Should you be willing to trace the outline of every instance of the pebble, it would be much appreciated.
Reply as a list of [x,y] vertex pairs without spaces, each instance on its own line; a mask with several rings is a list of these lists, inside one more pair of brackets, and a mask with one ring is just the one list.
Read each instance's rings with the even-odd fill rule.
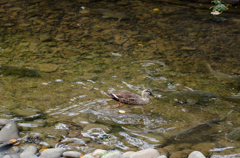
[[108,151],[100,149],[96,149],[92,154],[94,156],[96,156],[100,154],[104,154]]
[[102,156],[101,158],[121,158],[122,155],[121,154],[119,151],[111,151],[111,152],[107,154]]
[[134,153],[129,157],[131,158],[156,158],[161,155],[159,153],[156,149],[145,149]]
[[31,145],[27,147],[24,151],[24,152],[36,154],[38,150],[37,149],[35,146]]
[[40,158],[60,158],[64,151],[64,149],[62,148],[54,148],[52,149],[47,149],[42,152],[40,156]]
[[81,155],[81,153],[76,151],[67,151],[63,153],[63,156],[66,158],[79,158]]
[[189,158],[206,158],[201,152],[197,151],[194,151],[190,153],[188,157]]

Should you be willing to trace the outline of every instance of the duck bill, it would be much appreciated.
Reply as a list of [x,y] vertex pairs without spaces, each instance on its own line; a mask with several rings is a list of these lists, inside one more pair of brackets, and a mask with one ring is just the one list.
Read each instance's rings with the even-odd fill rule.
[[154,94],[150,93],[149,95],[153,96],[151,97],[156,97]]

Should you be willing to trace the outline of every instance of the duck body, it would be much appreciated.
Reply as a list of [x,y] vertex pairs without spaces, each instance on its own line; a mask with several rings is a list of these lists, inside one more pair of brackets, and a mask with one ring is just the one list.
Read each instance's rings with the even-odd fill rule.
[[149,103],[149,99],[145,96],[150,95],[154,97],[156,96],[154,95],[153,95],[149,89],[144,89],[142,93],[142,97],[136,94],[128,92],[119,92],[107,94],[109,96],[113,99],[119,102],[117,107],[122,103],[130,105],[142,105],[147,104]]

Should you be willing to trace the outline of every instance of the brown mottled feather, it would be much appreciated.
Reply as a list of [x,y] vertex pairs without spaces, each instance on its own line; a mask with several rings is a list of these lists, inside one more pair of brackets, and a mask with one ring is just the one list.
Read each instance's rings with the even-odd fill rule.
[[121,103],[132,105],[140,105],[147,104],[149,101],[136,94],[128,92],[114,92],[116,93],[111,93],[107,95],[109,96],[113,99]]

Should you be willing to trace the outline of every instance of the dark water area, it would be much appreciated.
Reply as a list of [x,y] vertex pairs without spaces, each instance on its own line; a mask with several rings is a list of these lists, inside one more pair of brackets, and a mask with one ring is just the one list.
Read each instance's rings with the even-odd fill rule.
[[[206,2],[172,1],[94,1],[88,0],[76,1],[18,0],[0,0],[0,9],[0,118],[11,119],[17,123],[20,131],[20,135],[23,139],[27,135],[39,137],[40,141],[38,148],[60,147],[85,153],[91,152],[96,149],[117,149],[121,151],[136,151],[148,148],[156,148],[160,153],[166,152],[168,156],[175,152],[184,153],[195,150],[201,151],[206,157],[212,154],[219,155],[228,155],[240,153],[240,136],[229,134],[240,126],[240,61],[240,12],[236,4],[218,16],[211,15],[209,7],[214,5]],[[117,109],[117,103],[106,95],[115,91],[129,91],[140,95],[144,88],[150,88],[157,97],[151,98],[148,105],[122,105]],[[102,13],[81,13],[83,7],[90,9],[103,9],[130,14],[134,18],[120,19],[122,13],[105,19]],[[68,141],[69,138],[75,138],[75,142]]]

